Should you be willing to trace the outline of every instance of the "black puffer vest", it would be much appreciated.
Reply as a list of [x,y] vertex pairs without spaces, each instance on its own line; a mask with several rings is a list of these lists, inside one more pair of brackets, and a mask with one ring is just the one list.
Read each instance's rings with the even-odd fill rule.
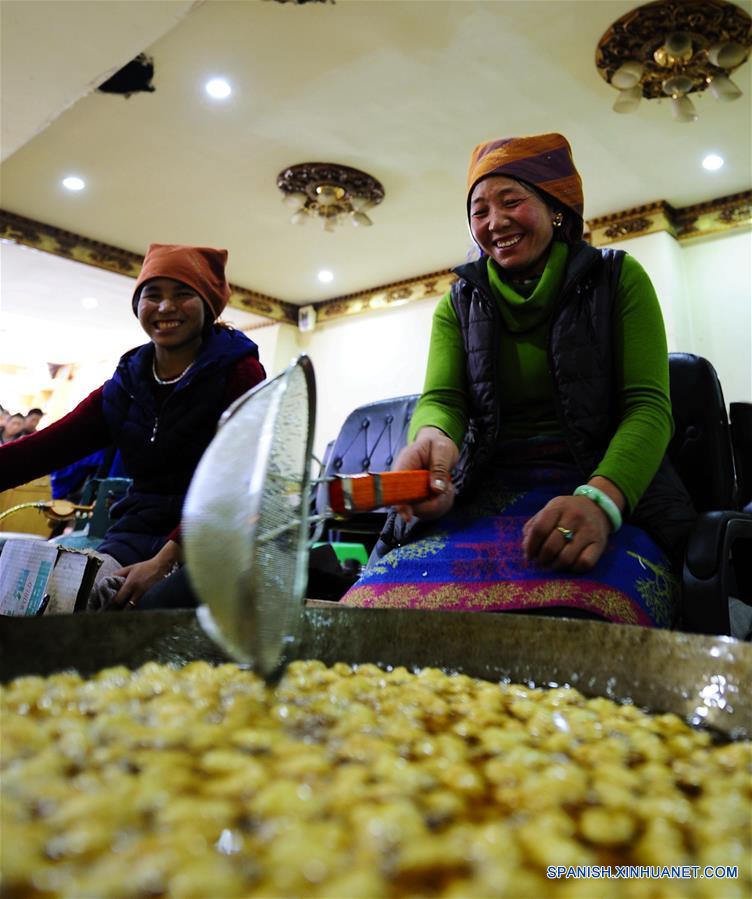
[[[582,241],[571,250],[558,302],[552,313],[548,355],[554,389],[554,404],[567,443],[585,481],[591,477],[618,426],[617,375],[614,369],[613,318],[624,251],[596,250]],[[454,269],[459,278],[451,287],[451,301],[461,327],[466,354],[466,371],[470,408],[470,420],[453,481],[459,493],[475,480],[495,454],[500,428],[499,399],[502,393],[497,357],[503,320],[488,283],[486,258]],[[647,531],[678,564],[696,515],[689,496],[666,456],[654,478],[628,520]],[[409,539],[400,520],[391,517],[381,536],[382,552]]]
[[169,495],[185,493],[199,459],[215,434],[218,420],[225,406],[225,389],[229,370],[240,359],[249,355],[258,356],[257,346],[240,331],[215,328],[207,336],[191,369],[175,386],[162,404],[153,391],[152,364],[154,353],[153,344],[147,344],[125,354],[111,379],[103,387],[103,410],[114,444],[119,448],[125,467],[133,481],[133,489],[140,492]]
[[166,535],[178,525],[184,498],[197,464],[214,435],[226,401],[226,386],[230,369],[241,359],[249,355],[258,358],[257,346],[241,332],[215,327],[205,338],[193,366],[165,398],[158,397],[153,390],[152,365],[154,350],[151,343],[130,351],[123,356],[112,378],[105,383],[103,393],[103,412],[115,446],[120,450],[124,465],[133,483],[127,495],[111,508],[113,523],[98,550],[113,556],[124,566],[151,557],[164,543]]
[[[613,312],[624,251],[596,250],[582,242],[571,253],[557,304],[553,312],[548,354],[550,370],[555,387],[554,402],[564,433],[573,456],[585,477],[589,477],[603,455],[618,424],[616,403],[616,374],[613,368],[612,332]],[[488,283],[486,259],[454,269],[460,278],[451,288],[452,303],[461,328],[467,357],[466,368],[470,405],[470,421],[457,471],[456,486],[460,490],[493,455],[499,439],[499,401],[503,388],[499,383],[497,358],[502,322],[499,310]]]
[[[614,369],[613,321],[618,285],[624,252],[607,249],[597,250],[582,242],[572,248],[550,330],[548,356],[554,387],[554,402],[562,430],[575,461],[586,480],[591,477],[618,426],[617,375]],[[503,386],[498,383],[497,356],[502,318],[487,281],[486,259],[456,268],[459,279],[452,287],[452,302],[461,327],[467,355],[467,378],[471,404],[470,421],[454,480],[459,490],[474,479],[493,454],[499,435],[499,399]],[[674,558],[681,554],[696,515],[690,499],[668,458],[664,457],[657,473],[627,520],[648,532]]]

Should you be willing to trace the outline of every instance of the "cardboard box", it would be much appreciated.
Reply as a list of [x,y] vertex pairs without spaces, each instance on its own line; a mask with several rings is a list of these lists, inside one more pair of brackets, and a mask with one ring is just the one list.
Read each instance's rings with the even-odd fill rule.
[[67,549],[42,540],[11,539],[7,541],[0,552],[0,614],[11,616],[34,616],[44,614],[65,614],[83,610],[100,564],[99,559],[87,553]]

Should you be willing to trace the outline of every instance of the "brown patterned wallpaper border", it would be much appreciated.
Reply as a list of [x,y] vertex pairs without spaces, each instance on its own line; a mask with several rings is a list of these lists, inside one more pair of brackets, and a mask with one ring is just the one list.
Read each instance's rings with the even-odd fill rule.
[[431,298],[445,293],[456,278],[449,270],[445,270],[384,285],[368,291],[362,291],[316,303],[317,319],[320,323],[343,317],[380,309],[391,308],[416,300]]
[[[664,230],[681,241],[752,225],[752,189],[676,210],[664,200],[586,221],[587,239],[595,247]],[[131,277],[137,277],[143,259],[140,255],[5,211],[0,209],[0,237],[50,253]],[[314,303],[319,323],[437,296],[447,291],[456,277],[448,270],[442,270]],[[297,325],[299,306],[234,284],[229,304],[273,321]]]
[[752,224],[752,190],[750,190],[687,207],[676,209],[663,201],[588,220],[587,225],[590,230],[590,238],[593,246],[601,246],[631,237],[640,236],[660,231],[666,231],[681,241],[700,237]]
[[[32,220],[5,210],[0,210],[0,237],[52,254],[133,278],[137,277],[143,261],[143,256],[127,250],[96,241],[53,226]],[[231,283],[230,305],[273,320],[297,325],[298,306]]]

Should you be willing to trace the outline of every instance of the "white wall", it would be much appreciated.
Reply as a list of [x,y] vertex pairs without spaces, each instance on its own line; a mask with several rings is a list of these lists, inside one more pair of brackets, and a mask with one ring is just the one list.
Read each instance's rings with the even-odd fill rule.
[[693,351],[709,359],[719,374],[726,402],[752,402],[752,232],[748,229],[731,232],[682,245],[689,298],[694,327]]
[[419,301],[395,308],[375,311],[318,325],[313,332],[299,334],[298,350],[309,355],[314,365],[317,385],[317,422],[314,450],[320,458],[329,440],[335,437],[348,414],[361,404],[390,397],[420,392],[423,386],[433,311],[438,301],[438,297]]
[[705,357],[716,367],[722,385],[726,402],[752,401],[752,235],[749,229],[739,229],[680,244],[664,231],[619,242],[612,245],[625,249],[644,266],[655,286],[664,316],[670,351],[692,352]]
[[667,337],[669,351],[691,352],[692,340],[692,321],[688,299],[682,247],[672,236],[665,232],[655,233],[614,243],[612,247],[623,249],[635,258],[645,268],[656,290],[663,314]]

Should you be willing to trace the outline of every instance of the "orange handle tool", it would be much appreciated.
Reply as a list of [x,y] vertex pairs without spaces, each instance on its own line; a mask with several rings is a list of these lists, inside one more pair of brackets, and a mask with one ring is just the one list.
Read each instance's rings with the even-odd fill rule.
[[430,489],[430,472],[426,470],[411,470],[368,474],[340,475],[334,478],[329,484],[329,500],[332,510],[337,514],[346,515],[401,503],[410,503],[428,499],[433,495]]

